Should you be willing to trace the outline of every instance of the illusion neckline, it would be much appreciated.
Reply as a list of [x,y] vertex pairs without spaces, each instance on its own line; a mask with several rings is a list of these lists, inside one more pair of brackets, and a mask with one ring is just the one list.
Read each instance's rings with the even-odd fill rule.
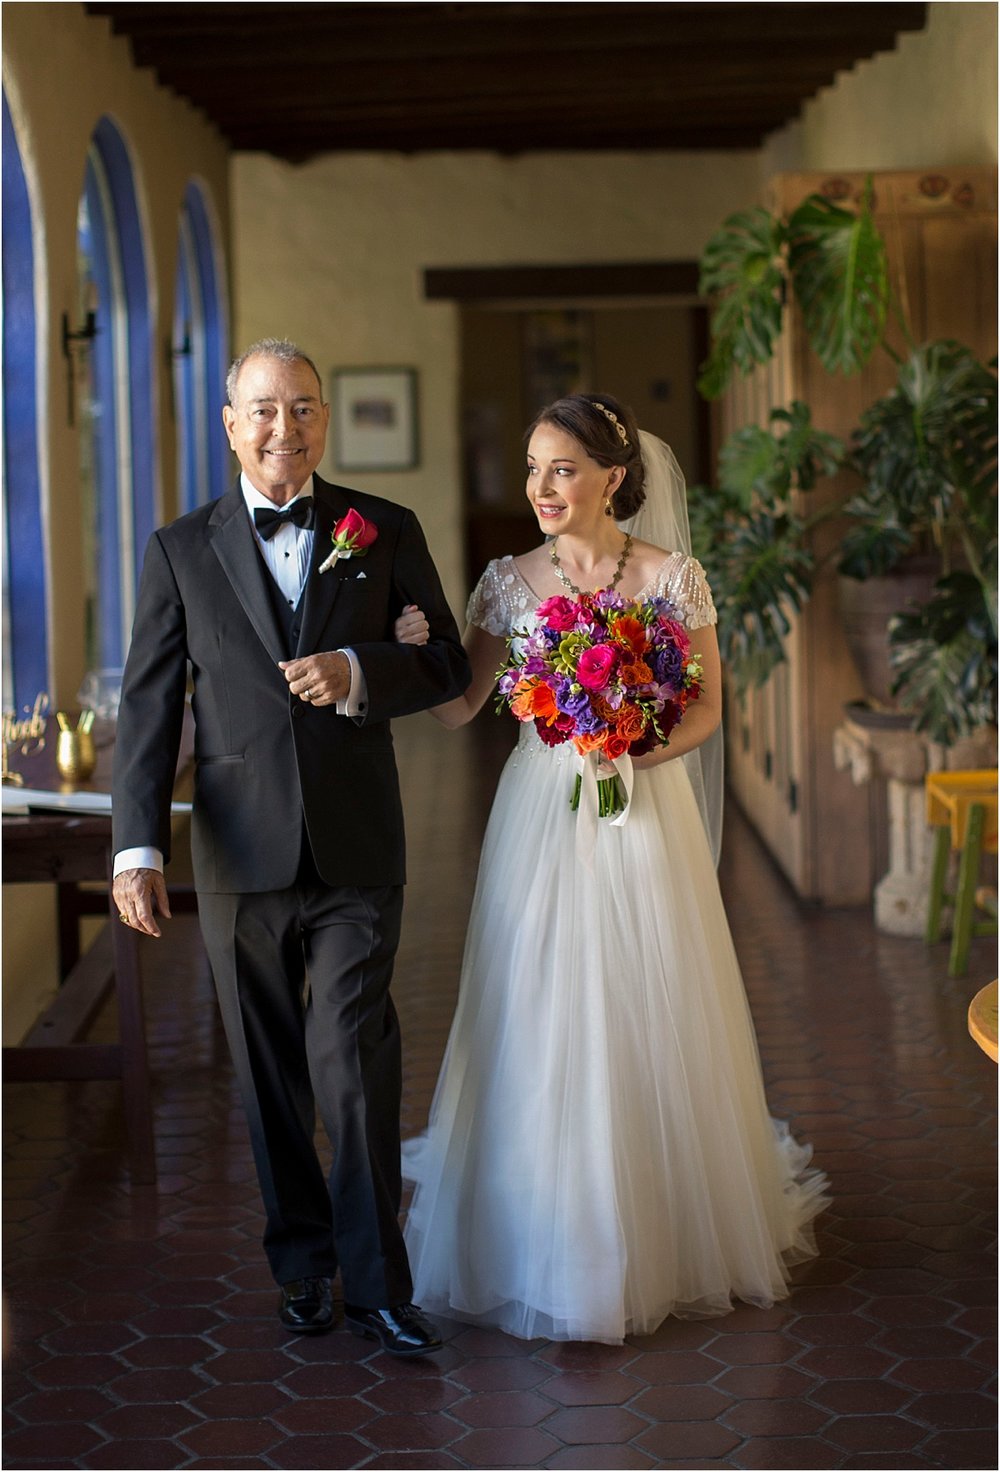
[[[674,551],[667,553],[652,575],[642,587],[634,594],[622,595],[625,601],[630,602],[638,600],[645,596],[650,588],[654,586],[660,579],[666,566],[678,557],[684,559],[688,554]],[[518,568],[515,556],[510,554],[499,560],[509,562],[514,574],[537,605],[544,601],[527,580]]]

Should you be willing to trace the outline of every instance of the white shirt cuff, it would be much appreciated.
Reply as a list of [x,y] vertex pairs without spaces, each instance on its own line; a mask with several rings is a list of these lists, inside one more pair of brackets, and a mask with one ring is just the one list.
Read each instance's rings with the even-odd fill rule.
[[115,855],[113,865],[113,877],[117,877],[122,872],[128,869],[141,868],[153,869],[163,874],[164,868],[162,852],[158,848],[152,847],[135,847],[121,851]]
[[351,671],[351,680],[348,694],[336,703],[337,714],[356,719],[366,716],[367,710],[367,683],[363,672],[353,649],[345,648],[338,651],[347,657]]

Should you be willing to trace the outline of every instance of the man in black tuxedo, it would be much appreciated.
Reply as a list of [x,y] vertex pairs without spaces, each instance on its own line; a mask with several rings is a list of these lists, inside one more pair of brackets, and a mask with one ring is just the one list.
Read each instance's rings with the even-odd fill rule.
[[[113,792],[114,896],[122,923],[159,937],[157,914],[170,915],[163,870],[170,848],[170,801],[189,680],[196,731],[192,853],[201,924],[247,1115],[266,1213],[265,1248],[280,1294],[279,1317],[291,1331],[318,1332],[334,1321],[329,1280],[341,1270],[347,1326],[400,1355],[439,1349],[437,1331],[410,1301],[412,1286],[398,1219],[401,1189],[399,1151],[400,1037],[389,985],[400,928],[405,838],[389,720],[454,698],[470,681],[461,641],[414,514],[388,501],[324,482],[314,473],[324,451],[329,413],[315,365],[294,345],[270,338],[249,348],[230,369],[224,424],[243,472],[230,492],[154,533],[147,546],[118,719]],[[353,509],[371,545],[320,573],[337,523]],[[394,621],[408,602],[425,611],[431,637],[420,647],[395,643]],[[313,1143],[316,1106],[333,1147],[333,1166],[326,1182]]]

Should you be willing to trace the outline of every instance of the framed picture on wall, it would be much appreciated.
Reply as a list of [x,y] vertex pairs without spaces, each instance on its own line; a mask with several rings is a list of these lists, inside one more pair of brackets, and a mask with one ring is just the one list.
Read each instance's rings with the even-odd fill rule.
[[415,368],[336,368],[332,373],[333,390],[332,394],[334,457],[337,468],[350,471],[385,471],[413,469],[418,463],[417,376]]

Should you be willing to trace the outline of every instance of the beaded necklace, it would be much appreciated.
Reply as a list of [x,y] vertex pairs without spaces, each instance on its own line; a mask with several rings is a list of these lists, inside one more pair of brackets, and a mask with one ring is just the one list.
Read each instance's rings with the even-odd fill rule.
[[[583,591],[574,585],[570,580],[563,569],[557,554],[557,536],[551,544],[550,557],[555,573],[560,582],[570,591],[578,597],[583,596]],[[613,591],[619,583],[630,554],[632,545],[632,536],[626,532],[623,548],[613,578],[607,586],[609,591]]]

